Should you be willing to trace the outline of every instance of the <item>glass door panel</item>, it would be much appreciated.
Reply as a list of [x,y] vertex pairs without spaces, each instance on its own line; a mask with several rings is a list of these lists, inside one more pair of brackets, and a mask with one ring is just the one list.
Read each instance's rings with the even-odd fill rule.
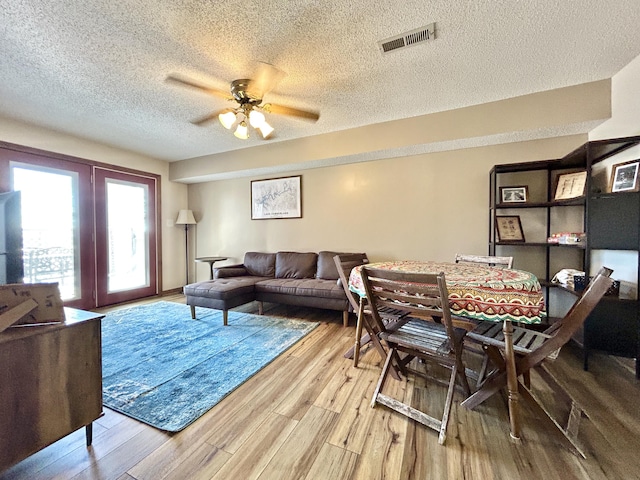
[[106,185],[108,252],[107,250],[108,266],[108,293],[149,286],[149,270],[148,233],[145,228],[147,215],[146,202],[148,195],[148,189],[146,185],[141,185],[110,179],[106,179]]
[[155,179],[147,177],[123,173],[95,167],[96,233],[97,305],[101,306],[157,294],[156,260],[156,214]]
[[90,168],[68,162],[48,160],[39,164],[10,162],[11,181],[13,190],[21,191],[21,206],[22,210],[24,283],[57,282],[65,305],[80,308],[90,308],[94,307],[93,290],[93,254],[90,235],[92,219],[92,209],[80,201],[82,194],[89,190],[82,182],[88,183],[90,176]]
[[[80,298],[79,286],[82,279],[79,270],[79,249],[77,205],[77,174],[72,173],[33,170],[28,168],[14,167],[13,172],[14,189],[22,192],[22,206],[24,279],[25,283],[58,282],[62,299],[67,300]],[[42,194],[45,190],[49,192],[48,201],[42,202]]]

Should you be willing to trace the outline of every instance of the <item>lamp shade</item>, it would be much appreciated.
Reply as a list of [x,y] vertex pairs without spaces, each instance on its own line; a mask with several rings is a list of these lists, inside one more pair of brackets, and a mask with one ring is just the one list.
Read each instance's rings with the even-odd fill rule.
[[255,128],[257,128],[261,127],[264,122],[265,124],[265,117],[262,113],[252,109],[249,115],[249,121],[251,126]]
[[224,127],[228,129],[232,129],[231,128],[236,121],[236,116],[235,112],[231,110],[228,110],[218,115],[219,120]]
[[178,225],[185,225],[196,224],[195,217],[194,219],[193,212],[190,210],[186,209],[184,210],[180,210],[179,213],[178,217],[175,223]]
[[265,140],[274,130],[274,128],[269,125],[265,120],[259,128],[258,126],[258,128],[262,135]]
[[248,128],[245,121],[242,121],[238,126],[234,134],[237,138],[244,139],[248,139],[249,135],[248,134]]

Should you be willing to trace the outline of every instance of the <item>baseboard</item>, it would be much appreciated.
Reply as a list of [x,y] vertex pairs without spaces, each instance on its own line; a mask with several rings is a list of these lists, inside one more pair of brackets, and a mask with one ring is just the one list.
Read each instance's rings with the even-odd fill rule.
[[178,287],[173,289],[162,291],[159,296],[167,296],[172,295],[179,294],[183,293],[183,287]]

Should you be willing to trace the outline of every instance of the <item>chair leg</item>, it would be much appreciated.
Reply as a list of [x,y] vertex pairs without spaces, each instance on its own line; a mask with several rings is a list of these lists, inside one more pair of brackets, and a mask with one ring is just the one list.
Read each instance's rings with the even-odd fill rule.
[[378,395],[382,389],[388,373],[391,366],[392,359],[394,355],[394,349],[389,349],[382,371],[372,397],[371,406],[372,408],[375,407]]
[[567,427],[563,427],[551,414],[544,406],[540,400],[531,391],[520,384],[519,392],[525,400],[528,400],[530,404],[543,414],[546,419],[551,422],[569,443],[573,451],[586,460],[586,455],[582,447],[579,443],[577,437],[580,418],[583,412],[575,403],[571,403],[571,413],[570,411]]
[[483,382],[486,376],[488,367],[489,359],[489,357],[485,354],[483,357],[482,364],[479,372],[478,373],[478,377],[476,385],[479,388]]
[[[361,337],[360,342],[360,348],[365,345],[367,345],[370,341],[371,343],[371,336],[367,333]],[[354,346],[349,349],[343,356],[345,358],[349,359],[353,359],[355,350],[355,343]]]
[[353,360],[353,366],[356,367],[358,366],[361,344],[362,331],[364,319],[364,307],[363,300],[361,299],[358,312],[356,328],[354,349]]
[[458,381],[462,387],[465,395],[465,398],[471,395],[471,391],[466,374],[466,370],[464,364],[459,357],[455,366],[457,373],[457,377]]
[[461,406],[471,410],[479,405],[492,396],[501,389],[507,385],[506,376],[506,372],[502,371],[491,373],[491,375],[484,381],[482,388],[478,390],[462,402],[461,401]]
[[[367,321],[366,316],[363,310],[365,305],[361,302],[358,314],[355,338],[356,340],[351,350],[344,355],[347,358],[351,358],[347,355],[352,352],[353,363],[354,367],[358,367],[361,346],[371,342],[383,361],[387,357],[387,352],[380,341],[378,337],[370,327]],[[391,369],[391,374],[394,379],[399,380],[401,379],[396,366],[392,364]],[[369,334],[362,336],[363,327]]]
[[[438,444],[443,445],[446,438],[446,431],[449,419],[452,402],[455,389],[455,385],[456,377],[458,377],[458,366],[454,364],[452,371],[450,379],[445,403],[443,415],[440,426]],[[468,383],[467,388],[468,390]]]

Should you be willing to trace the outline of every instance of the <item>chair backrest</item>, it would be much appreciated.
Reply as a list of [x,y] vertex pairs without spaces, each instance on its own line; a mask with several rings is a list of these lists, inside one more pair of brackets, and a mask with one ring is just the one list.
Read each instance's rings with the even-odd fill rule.
[[445,326],[451,350],[455,351],[460,347],[455,338],[449,306],[448,293],[444,274],[412,273],[384,270],[365,266],[361,270],[362,282],[372,311],[371,316],[376,326],[376,330],[385,332],[386,328],[379,312],[382,308],[389,308],[398,309],[406,312],[410,315],[416,315],[420,317],[429,316],[440,318],[443,325]]
[[513,264],[513,257],[495,256],[480,256],[476,255],[456,254],[455,257],[455,263],[464,263],[481,264],[489,266],[493,266],[503,268],[511,269]]
[[339,276],[342,285],[348,300],[354,312],[357,312],[359,308],[359,300],[354,293],[349,290],[349,278],[351,270],[355,267],[369,263],[366,253],[357,253],[355,254],[340,254],[333,257]]
[[583,294],[559,323],[559,327],[554,330],[546,330],[552,335],[547,339],[541,345],[519,361],[519,366],[525,370],[540,363],[547,357],[567,343],[583,324],[587,318],[613,283],[613,281],[610,277],[613,270],[603,267],[589,284]]

